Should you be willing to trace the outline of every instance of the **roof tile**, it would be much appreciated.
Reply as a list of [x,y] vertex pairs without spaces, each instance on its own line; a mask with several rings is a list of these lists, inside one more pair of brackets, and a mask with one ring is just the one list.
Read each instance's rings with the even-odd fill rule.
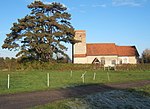
[[87,56],[91,56],[102,55],[117,55],[117,52],[115,43],[100,43],[94,44],[95,43],[91,44],[88,44],[86,45],[87,49]]
[[139,55],[135,46],[116,46],[117,50],[119,56],[139,56]]
[[87,50],[87,56],[91,56],[106,55],[111,55],[126,56],[139,56],[139,54],[135,46],[118,46],[114,44],[116,43],[93,43],[89,44],[86,44]]

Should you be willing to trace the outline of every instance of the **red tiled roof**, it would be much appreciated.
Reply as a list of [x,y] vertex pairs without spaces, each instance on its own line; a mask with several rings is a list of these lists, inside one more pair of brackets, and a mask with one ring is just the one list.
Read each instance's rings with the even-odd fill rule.
[[139,55],[135,46],[118,46],[114,44],[116,43],[95,43],[91,44],[86,44],[87,54],[87,56],[91,56],[106,55],[111,55],[126,56],[139,56]]
[[75,30],[75,32],[87,32],[84,30]]
[[139,55],[135,46],[116,46],[117,50],[119,56],[139,56]]
[[117,52],[115,43],[96,43],[98,44],[92,43],[94,44],[86,44],[87,50],[87,56],[91,56],[106,55],[117,55]]

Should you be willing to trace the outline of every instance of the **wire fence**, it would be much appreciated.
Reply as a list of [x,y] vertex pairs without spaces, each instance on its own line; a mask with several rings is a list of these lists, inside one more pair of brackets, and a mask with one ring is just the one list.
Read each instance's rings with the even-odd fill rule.
[[98,72],[80,71],[70,71],[66,72],[59,72],[47,73],[43,72],[25,73],[12,73],[6,74],[4,73],[0,74],[1,75],[0,80],[0,91],[5,90],[13,90],[28,89],[40,89],[51,88],[64,87],[68,87],[76,85],[88,84],[95,83],[100,83],[108,81],[110,81],[110,79],[109,72],[105,73],[99,73],[98,75]]
[[150,80],[150,68],[149,64],[145,65],[137,65],[131,66],[126,65],[121,67],[119,65],[117,68],[117,70],[104,70],[85,70],[87,69],[79,70],[75,70],[57,71],[53,71],[49,70],[43,71],[34,70],[28,71],[0,71],[0,93],[4,93],[9,91],[7,90],[14,91],[30,91],[40,89],[55,88],[66,87],[70,87],[78,85],[87,84],[95,84],[113,82],[117,82],[139,80]]

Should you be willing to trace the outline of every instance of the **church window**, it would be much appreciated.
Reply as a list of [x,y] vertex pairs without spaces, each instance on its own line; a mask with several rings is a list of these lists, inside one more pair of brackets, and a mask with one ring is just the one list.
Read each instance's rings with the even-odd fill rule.
[[103,64],[104,66],[105,62],[105,58],[103,56],[101,59],[101,64]]
[[119,64],[122,64],[122,60],[121,61],[120,59]]
[[112,60],[112,64],[115,65],[116,64],[116,60]]
[[127,63],[127,58],[124,58],[124,63]]

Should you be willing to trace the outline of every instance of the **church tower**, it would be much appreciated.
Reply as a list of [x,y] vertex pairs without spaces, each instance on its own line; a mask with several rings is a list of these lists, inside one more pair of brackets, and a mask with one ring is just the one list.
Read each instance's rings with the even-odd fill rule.
[[86,31],[84,30],[76,30],[75,33],[75,40],[81,41],[75,44],[74,45],[74,63],[78,63],[78,59],[79,60],[82,58],[86,58]]

